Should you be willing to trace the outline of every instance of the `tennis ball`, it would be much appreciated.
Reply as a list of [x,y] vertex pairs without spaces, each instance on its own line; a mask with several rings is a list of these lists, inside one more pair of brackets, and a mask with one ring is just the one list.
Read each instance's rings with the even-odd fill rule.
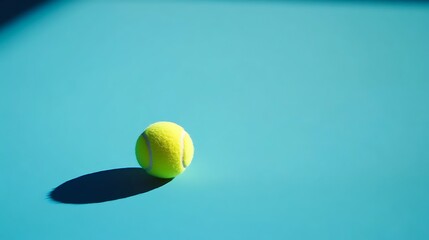
[[174,178],[185,170],[190,164],[192,160],[194,152],[193,142],[188,133],[180,126],[171,122],[157,122],[147,127],[142,134],[138,137],[135,150],[137,160],[141,167],[147,171],[147,173],[153,176],[161,178]]

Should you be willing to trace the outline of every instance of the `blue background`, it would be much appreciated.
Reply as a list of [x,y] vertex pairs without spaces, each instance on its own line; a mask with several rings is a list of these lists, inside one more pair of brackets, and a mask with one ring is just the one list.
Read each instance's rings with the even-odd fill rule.
[[[127,1],[71,1],[47,4],[0,30],[0,239],[429,239],[428,145],[429,127],[429,5],[382,2],[312,1],[304,3],[284,1],[189,1],[175,2]],[[191,134],[196,150],[194,160],[185,173],[158,189],[128,198],[96,204],[76,205],[57,203],[47,197],[51,190],[68,180],[102,170],[138,166],[134,154],[135,140],[148,124],[162,120],[178,122]]]

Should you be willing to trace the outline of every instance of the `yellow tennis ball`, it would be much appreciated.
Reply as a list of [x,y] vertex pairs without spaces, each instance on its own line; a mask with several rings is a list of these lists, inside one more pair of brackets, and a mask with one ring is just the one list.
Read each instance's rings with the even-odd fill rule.
[[174,178],[185,170],[190,164],[192,160],[194,152],[193,142],[188,133],[180,126],[171,122],[157,122],[147,127],[137,140],[135,152],[136,151],[137,162],[151,175],[162,178]]

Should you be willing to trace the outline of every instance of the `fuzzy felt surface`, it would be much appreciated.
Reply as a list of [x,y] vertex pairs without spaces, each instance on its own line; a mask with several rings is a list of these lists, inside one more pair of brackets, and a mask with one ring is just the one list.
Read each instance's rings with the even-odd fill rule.
[[194,149],[192,140],[187,132],[180,126],[171,122],[158,122],[149,126],[139,137],[136,144],[136,156],[139,163],[148,173],[154,176],[162,178],[172,178],[182,173],[191,162],[194,154]]

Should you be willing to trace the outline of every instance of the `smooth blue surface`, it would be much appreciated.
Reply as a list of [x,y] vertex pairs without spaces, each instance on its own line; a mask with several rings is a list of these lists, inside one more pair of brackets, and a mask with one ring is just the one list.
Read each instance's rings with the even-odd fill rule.
[[[429,120],[429,7],[425,5],[311,2],[306,4],[283,2],[210,2],[161,3],[132,1],[79,1],[47,5],[17,22],[0,29],[0,201],[0,239],[390,239],[429,239],[429,199],[429,156],[428,152]],[[184,126],[193,138],[196,150],[194,161],[187,171],[166,185],[147,193],[120,200],[88,205],[70,205],[53,202],[46,197],[53,188],[70,179],[97,171],[138,165],[134,155],[134,142],[146,126],[160,120],[174,121]]]

